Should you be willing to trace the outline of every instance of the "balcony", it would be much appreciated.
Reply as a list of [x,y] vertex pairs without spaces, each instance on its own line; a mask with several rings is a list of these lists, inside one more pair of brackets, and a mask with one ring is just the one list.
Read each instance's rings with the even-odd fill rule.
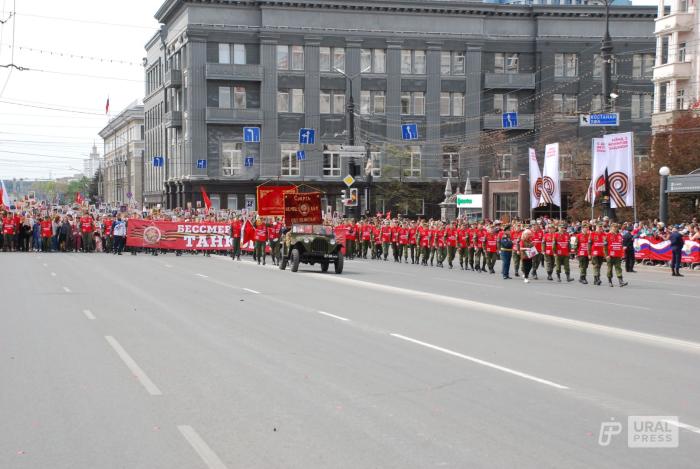
[[259,81],[262,81],[263,77],[263,69],[262,65],[247,64],[243,65],[227,64],[210,63],[206,64],[205,75],[206,79],[215,80]]
[[685,110],[676,110],[672,111],[653,113],[651,119],[651,125],[654,130],[661,130],[665,127],[671,126],[676,119],[691,111]]
[[182,111],[171,111],[164,114],[164,124],[166,128],[178,128],[182,127]]
[[206,107],[206,122],[209,124],[239,124],[243,125],[248,124],[262,124],[263,118],[263,114],[261,109],[226,109],[211,107]]
[[691,78],[692,66],[691,62],[673,62],[654,67],[653,72],[653,81],[666,81],[674,79],[679,80],[686,80]]
[[658,35],[679,31],[691,31],[693,28],[693,13],[681,12],[662,17],[655,20],[655,34]]
[[167,88],[177,88],[181,87],[182,83],[182,74],[180,70],[169,69],[171,70],[166,71],[164,75],[164,86]]
[[484,88],[501,89],[535,89],[535,73],[485,73],[485,81]]
[[508,130],[529,130],[534,129],[534,114],[524,114],[518,113],[518,127],[503,129],[503,119],[501,114],[488,114],[483,116],[483,130],[495,130],[499,129]]

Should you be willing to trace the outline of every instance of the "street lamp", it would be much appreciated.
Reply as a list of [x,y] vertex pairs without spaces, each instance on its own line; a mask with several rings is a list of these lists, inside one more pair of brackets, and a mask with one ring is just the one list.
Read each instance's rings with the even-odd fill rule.
[[670,168],[666,166],[662,166],[659,170],[660,180],[660,186],[659,209],[659,220],[665,224],[668,222],[668,196],[667,192],[668,184],[668,177],[670,174]]

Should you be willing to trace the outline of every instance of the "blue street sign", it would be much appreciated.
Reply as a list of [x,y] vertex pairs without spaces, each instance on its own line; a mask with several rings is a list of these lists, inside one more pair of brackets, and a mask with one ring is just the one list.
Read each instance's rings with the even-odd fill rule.
[[198,159],[197,162],[197,169],[206,169],[207,167],[207,160],[205,159]]
[[305,151],[298,151],[296,152],[297,160],[300,161],[304,161],[306,160],[306,156]]
[[163,167],[164,165],[164,157],[160,156],[157,156],[153,157],[153,166],[156,167]]
[[413,123],[411,124],[404,124],[401,126],[402,130],[402,136],[403,140],[418,140],[418,133],[417,124]]
[[299,132],[299,144],[306,144],[310,145],[315,144],[315,129],[307,128],[302,128]]
[[256,143],[260,143],[260,127],[243,127],[244,137],[244,142]]
[[252,167],[254,163],[254,157],[252,156],[247,156],[246,158],[245,156],[244,166],[247,167]]
[[590,114],[588,117],[588,125],[593,126],[619,126],[619,113],[604,113],[602,114]]
[[517,112],[502,113],[502,128],[513,128],[518,127],[518,116]]

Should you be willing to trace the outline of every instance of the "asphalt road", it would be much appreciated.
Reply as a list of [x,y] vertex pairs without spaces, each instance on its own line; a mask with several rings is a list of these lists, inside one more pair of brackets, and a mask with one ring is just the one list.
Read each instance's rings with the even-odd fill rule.
[[[82,254],[1,254],[0,291],[0,467],[53,469],[298,468],[617,468],[698,467],[700,453],[700,275],[677,279],[650,269],[629,276],[630,285],[624,289],[540,281],[527,284],[493,275],[373,261],[347,261],[343,275],[325,274],[305,265],[298,274],[221,257]],[[678,448],[628,448],[628,416],[666,416],[677,417]],[[622,423],[621,434],[612,436],[608,447],[598,444],[602,422]]]

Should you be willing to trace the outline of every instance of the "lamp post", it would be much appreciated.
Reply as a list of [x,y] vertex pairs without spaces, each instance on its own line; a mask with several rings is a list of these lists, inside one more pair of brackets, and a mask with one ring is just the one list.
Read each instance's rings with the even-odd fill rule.
[[[605,0],[605,29],[604,36],[601,43],[602,74],[602,83],[601,83],[604,112],[608,113],[612,111],[612,101],[617,98],[617,94],[611,92],[611,67],[613,46],[609,31],[609,10],[612,0]],[[610,190],[607,171],[606,169],[605,176],[605,188],[603,193],[602,202],[603,215],[613,220],[615,215],[610,203]],[[604,128],[603,134],[607,133],[607,128]]]
[[664,166],[659,169],[660,181],[659,206],[659,220],[665,224],[669,223],[668,222],[668,196],[667,192],[668,186],[668,177],[670,174],[670,167]]

